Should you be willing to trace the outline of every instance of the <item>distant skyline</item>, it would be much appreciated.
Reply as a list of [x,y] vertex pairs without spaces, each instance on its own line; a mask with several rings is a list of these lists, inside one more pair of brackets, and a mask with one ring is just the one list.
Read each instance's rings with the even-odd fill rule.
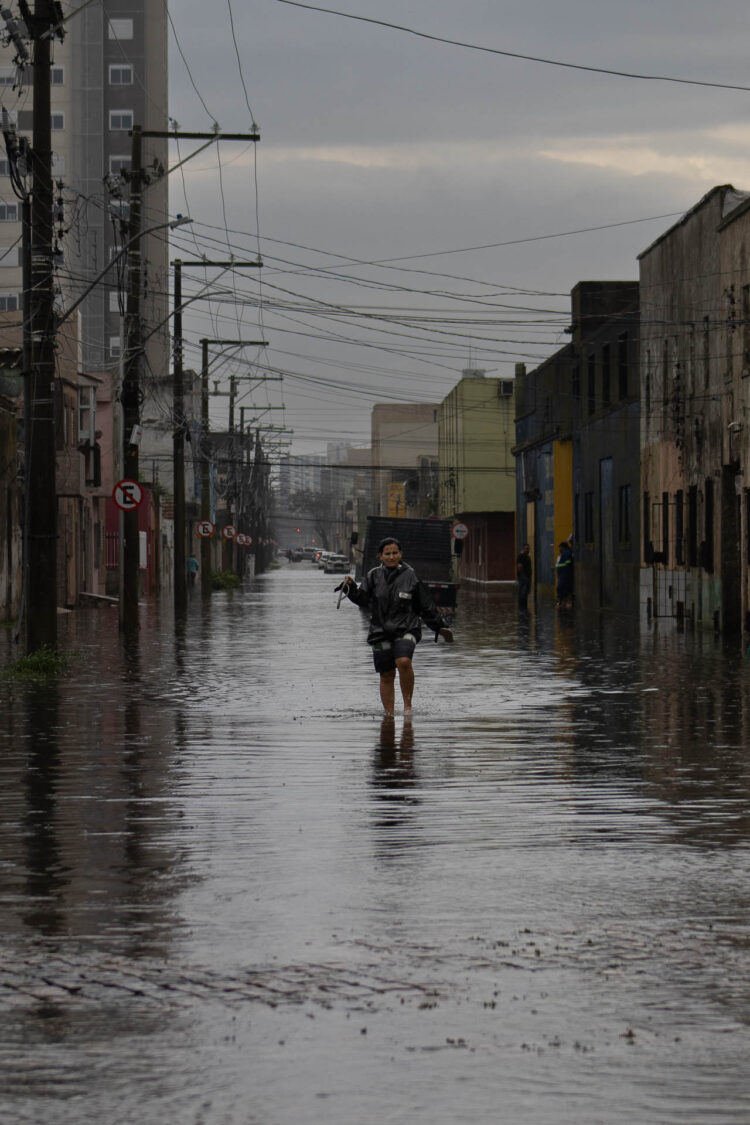
[[[185,319],[188,364],[197,365],[197,340],[205,334],[269,340],[269,348],[243,354],[282,374],[284,411],[268,411],[263,421],[293,427],[293,454],[323,452],[330,440],[369,445],[370,413],[376,401],[440,401],[470,365],[509,378],[517,361],[534,366],[568,340],[569,292],[580,279],[636,280],[639,254],[716,183],[750,190],[750,92],[593,73],[487,53],[273,0],[221,0],[213,6],[182,0],[171,7],[170,112],[182,128],[246,132],[256,120],[263,139],[255,146],[223,143],[199,155],[172,176],[170,206],[195,220],[173,243],[171,254],[250,257],[263,253],[261,281],[248,270],[221,277],[219,284],[245,302],[241,308],[196,303]],[[422,0],[342,0],[339,11],[485,47],[613,70],[743,86],[747,85],[748,8],[721,0],[708,7],[689,0],[609,6],[582,0],[567,3]],[[279,406],[281,383],[258,385],[249,401]],[[224,424],[227,399],[211,400],[212,426]],[[211,375],[222,380],[243,368],[226,366]],[[180,158],[193,149],[183,141]]]

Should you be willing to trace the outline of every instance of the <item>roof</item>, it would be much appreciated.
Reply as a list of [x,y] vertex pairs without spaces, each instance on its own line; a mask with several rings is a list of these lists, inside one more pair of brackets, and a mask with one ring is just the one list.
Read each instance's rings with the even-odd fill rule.
[[737,207],[750,201],[750,193],[737,190],[732,184],[717,185],[703,196],[691,209],[684,213],[680,219],[664,232],[642,252],[637,255],[638,260],[642,259],[680,227],[686,224],[692,217],[709,204],[718,193],[724,193],[724,205],[722,209],[722,222],[726,221],[729,213]]

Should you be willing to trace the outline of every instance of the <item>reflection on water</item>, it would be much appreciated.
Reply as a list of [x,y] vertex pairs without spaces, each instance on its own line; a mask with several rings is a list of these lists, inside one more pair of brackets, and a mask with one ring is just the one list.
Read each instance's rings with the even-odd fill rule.
[[324,574],[301,566],[283,568],[207,605],[197,598],[177,624],[163,602],[144,609],[138,641],[122,641],[108,609],[74,613],[61,620],[62,641],[75,654],[75,673],[55,684],[0,681],[0,954],[0,1110],[4,1120],[39,1125],[178,1121],[207,1125],[302,1121],[517,1122],[522,1125],[750,1121],[746,1066],[750,1035],[747,909],[750,898],[750,669],[740,656],[701,634],[641,633],[630,622],[541,610],[521,615],[510,591],[462,590],[455,646],[418,646],[414,722],[382,718],[360,611],[336,601]]

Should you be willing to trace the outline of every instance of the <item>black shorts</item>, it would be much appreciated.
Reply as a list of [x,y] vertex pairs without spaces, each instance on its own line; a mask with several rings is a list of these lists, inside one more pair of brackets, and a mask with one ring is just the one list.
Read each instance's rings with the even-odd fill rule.
[[396,660],[403,657],[413,658],[417,640],[412,634],[408,633],[393,641],[387,641],[375,642],[372,646],[374,666],[379,675],[396,669]]

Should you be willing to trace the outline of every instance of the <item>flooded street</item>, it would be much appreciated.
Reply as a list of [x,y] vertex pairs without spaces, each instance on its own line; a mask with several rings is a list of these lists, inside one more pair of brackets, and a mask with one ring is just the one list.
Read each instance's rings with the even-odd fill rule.
[[[0,735],[0,1118],[9,1125],[350,1125],[354,1122],[592,1125],[750,1122],[750,664],[709,636],[644,634],[627,622],[557,618],[551,605],[521,620],[511,592],[461,590],[454,647],[426,638],[417,650],[414,722],[382,722],[363,616],[348,602],[336,611],[335,578],[304,565],[283,566],[233,593],[215,595],[207,612],[196,597],[183,628],[175,628],[169,606],[145,608],[138,651],[125,650],[110,607],[61,617],[61,646],[76,653],[71,674],[53,685],[0,680],[4,721]],[[13,654],[6,634],[1,660]]]

